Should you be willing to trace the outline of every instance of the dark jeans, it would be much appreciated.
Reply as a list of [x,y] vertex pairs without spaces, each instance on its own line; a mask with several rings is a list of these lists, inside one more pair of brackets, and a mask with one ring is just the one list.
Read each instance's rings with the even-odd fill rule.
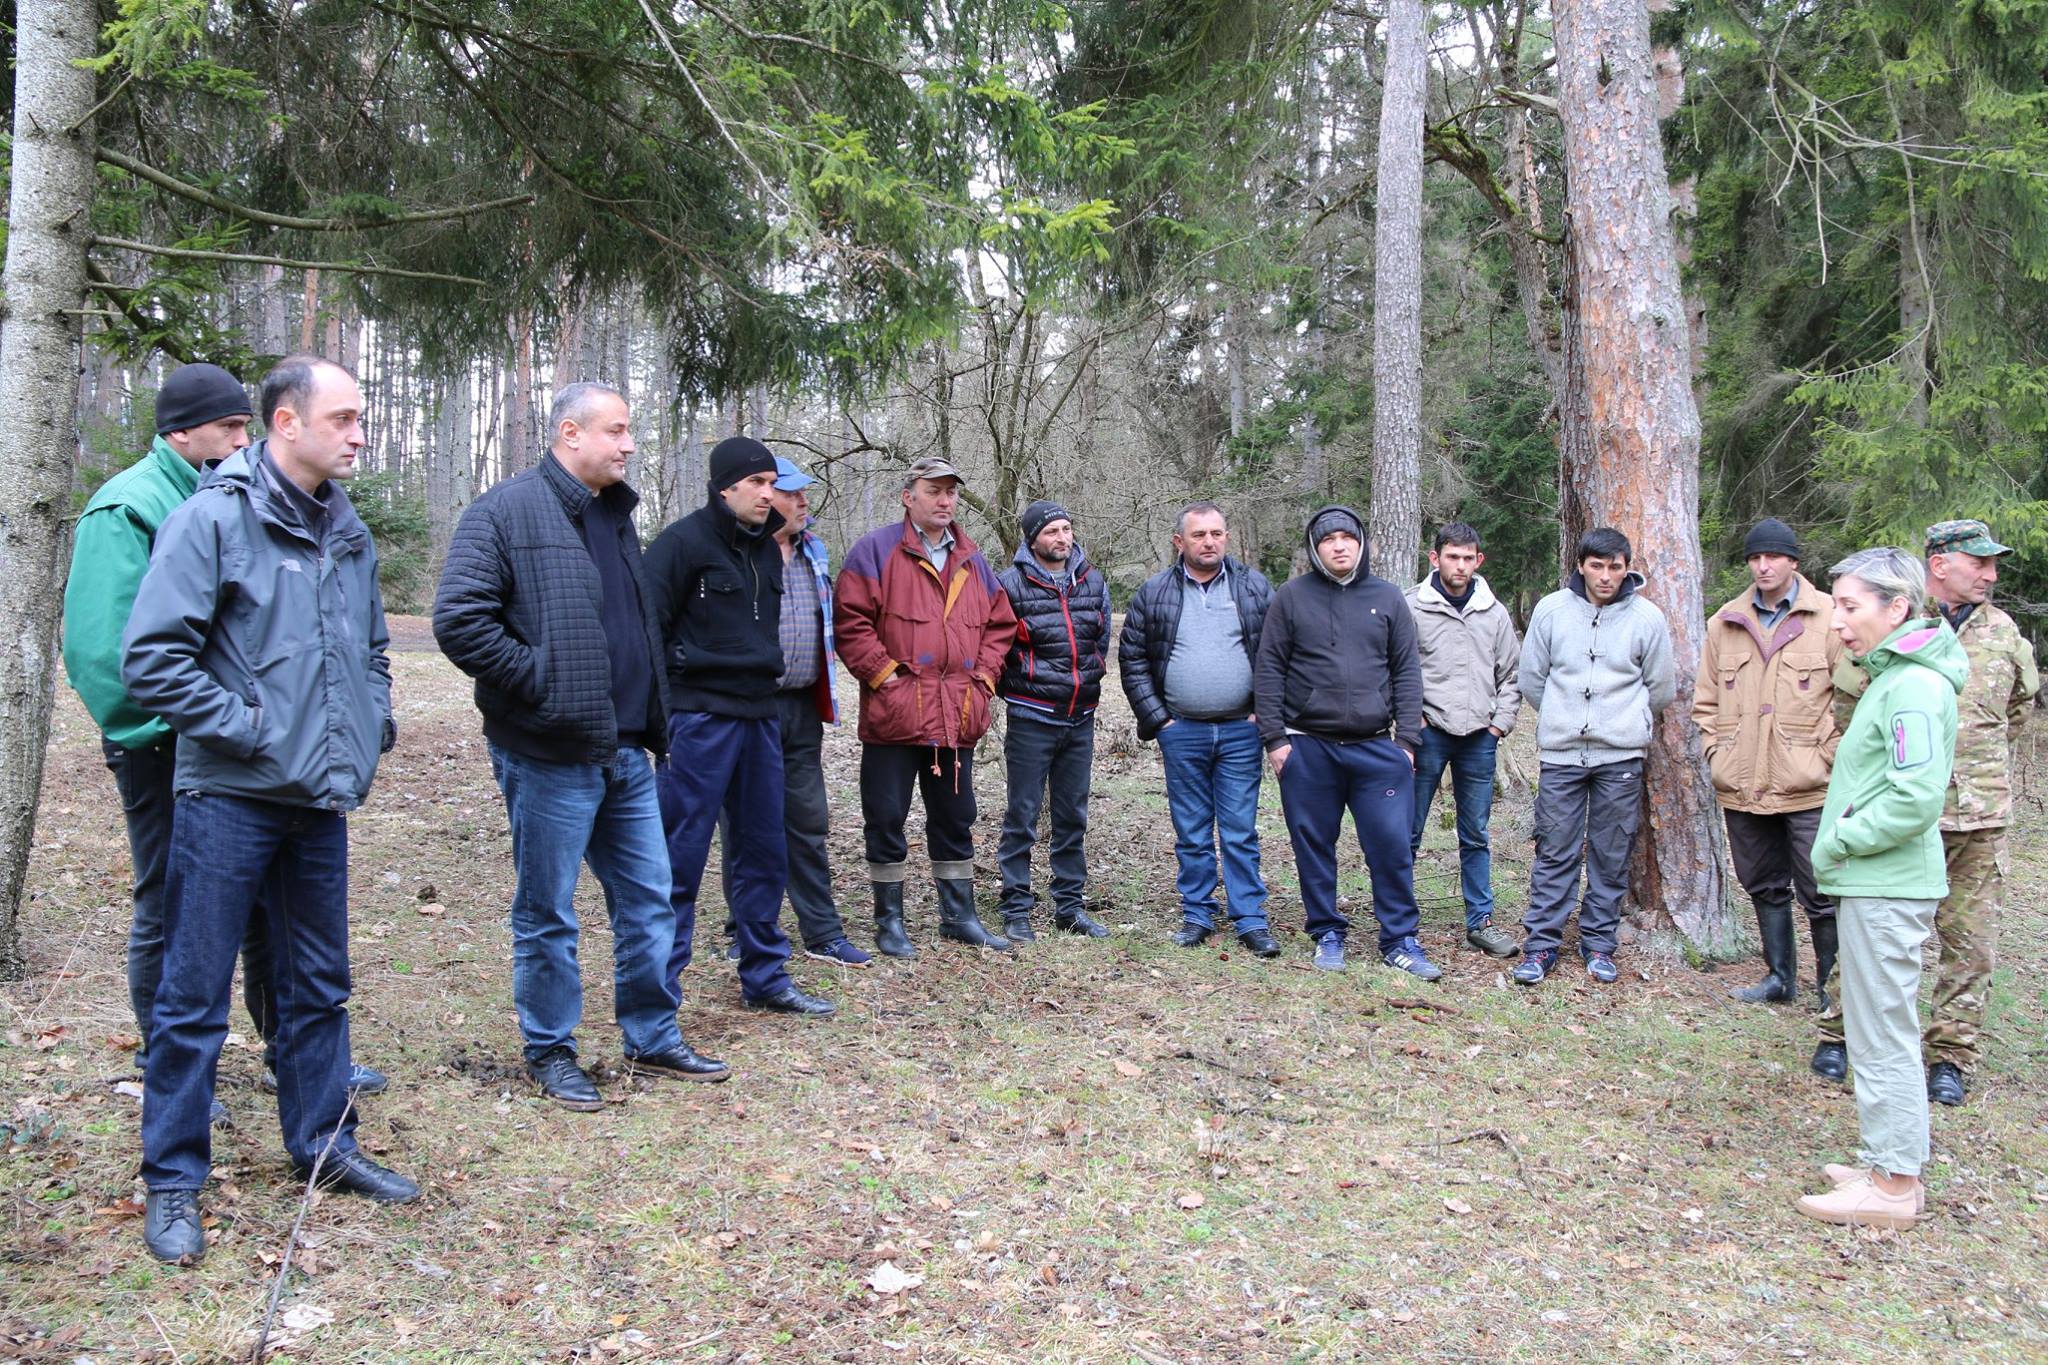
[[1642,806],[1642,759],[1596,766],[1542,764],[1535,808],[1536,851],[1525,918],[1525,954],[1558,948],[1584,862],[1586,887],[1579,905],[1580,953],[1614,952],[1622,902],[1628,890],[1628,866]]
[[210,1115],[218,1058],[226,1036],[234,963],[253,913],[269,919],[277,1010],[278,1104],[285,1148],[296,1163],[309,1166],[332,1136],[335,1156],[355,1150],[355,1118],[347,1089],[349,1073],[348,853],[346,821],[339,813],[228,796],[186,793],[175,801],[166,881],[164,969],[154,1005],[144,1076],[142,1173],[149,1190],[199,1189],[210,1171]]
[[1255,725],[1251,720],[1211,721],[1176,718],[1157,734],[1164,771],[1166,795],[1176,838],[1177,890],[1185,923],[1212,930],[1216,925],[1220,843],[1221,878],[1234,928],[1240,933],[1267,928],[1267,888],[1262,878],[1256,818],[1262,774],[1262,750]]
[[1335,743],[1305,735],[1291,735],[1292,750],[1278,777],[1284,814],[1296,860],[1307,933],[1314,940],[1329,932],[1346,933],[1350,920],[1336,909],[1336,848],[1345,809],[1351,810],[1359,844],[1367,862],[1382,953],[1417,932],[1419,917],[1412,881],[1413,771],[1407,753],[1390,738]]
[[580,869],[586,861],[602,888],[613,936],[615,1013],[628,1057],[662,1051],[680,1043],[673,1001],[663,979],[673,940],[670,879],[651,761],[643,748],[621,747],[611,764],[551,762],[528,757],[491,744],[492,771],[506,799],[516,876],[510,919],[513,941],[513,994],[528,1061],[560,1046],[576,1052],[575,1030],[582,1019],[583,989],[577,954],[581,931],[573,899]]
[[[822,764],[822,721],[818,715],[813,692],[808,688],[779,691],[777,697],[784,782],[784,821],[787,869],[787,900],[795,914],[805,947],[816,951],[847,935],[833,896],[827,843],[830,815]],[[723,811],[719,818],[722,875],[729,907],[735,880],[730,823]],[[729,941],[737,936],[737,924],[729,909],[724,930]]]
[[1732,859],[1739,882],[1757,907],[1773,906],[1789,908],[1795,896],[1810,918],[1833,917],[1836,903],[1818,890],[1809,856],[1819,828],[1821,807],[1773,815],[1724,810]]
[[972,829],[977,812],[973,788],[973,750],[865,743],[862,750],[860,776],[865,849],[871,880],[902,881],[908,852],[905,823],[914,791],[921,795],[926,815],[926,842],[936,878],[971,879],[973,854]]
[[660,812],[666,839],[675,927],[665,978],[672,1002],[681,1002],[681,975],[691,961],[698,900],[713,834],[724,814],[734,835],[725,893],[735,924],[742,995],[747,1000],[767,999],[792,988],[786,965],[792,949],[778,922],[787,872],[784,836],[784,773],[779,721],[774,717],[736,718],[700,712],[674,712],[668,716],[669,758],[660,771]]
[[1411,852],[1419,849],[1427,820],[1447,765],[1451,771],[1460,859],[1460,881],[1468,929],[1477,929],[1491,917],[1494,906],[1490,872],[1490,841],[1488,828],[1494,792],[1498,738],[1488,728],[1457,737],[1431,725],[1420,731],[1414,778],[1414,812]]
[[[138,1067],[143,1063],[156,993],[163,972],[165,882],[173,822],[175,743],[131,751],[103,739],[103,757],[118,786],[131,855],[133,912],[127,950],[127,982],[138,1036],[146,1046],[135,1054]],[[270,981],[271,971],[266,914],[252,912],[242,947],[244,1002],[259,1035],[269,1043],[276,1034],[276,1009]]]
[[1041,812],[1050,791],[1050,892],[1055,915],[1066,920],[1083,910],[1086,870],[1085,841],[1095,727],[1092,717],[1077,725],[1053,725],[1011,713],[1004,741],[1008,791],[999,851],[1002,891],[1000,908],[1004,915],[1028,915],[1037,902],[1031,883],[1031,858]]

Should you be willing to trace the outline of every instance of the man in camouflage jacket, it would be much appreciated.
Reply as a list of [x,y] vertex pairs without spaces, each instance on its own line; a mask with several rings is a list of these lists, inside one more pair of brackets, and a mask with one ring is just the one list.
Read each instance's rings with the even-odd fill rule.
[[[1979,1038],[1992,977],[2008,855],[2006,831],[2011,817],[2011,749],[2041,683],[2031,647],[2011,617],[1989,602],[2000,558],[2011,550],[1995,540],[1982,520],[1938,522],[1926,532],[1930,595],[1966,650],[1971,670],[1959,703],[1959,725],[1953,773],[1941,822],[1950,888],[1934,919],[1941,946],[1931,1019],[1922,1035],[1930,1098],[1954,1106],[1964,1102],[1966,1074],[1979,1058]],[[1835,1003],[1822,1017],[1823,1039],[1813,1058],[1814,1071],[1839,1079],[1845,1065],[1838,995],[1830,988]],[[1854,697],[1868,680],[1845,658],[1836,680],[1838,697]]]

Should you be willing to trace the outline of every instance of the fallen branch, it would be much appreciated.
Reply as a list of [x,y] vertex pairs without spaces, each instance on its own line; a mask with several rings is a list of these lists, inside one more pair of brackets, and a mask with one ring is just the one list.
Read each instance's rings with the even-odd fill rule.
[[1481,1140],[1491,1140],[1502,1146],[1510,1155],[1514,1161],[1518,1177],[1527,1188],[1541,1196],[1541,1191],[1529,1178],[1519,1148],[1505,1132],[1497,1127],[1472,1131],[1449,1139],[1438,1138],[1427,1144],[1412,1144],[1408,1149],[1417,1151],[1435,1149]]
[[1450,1005],[1431,1000],[1417,998],[1389,998],[1385,1002],[1389,1008],[1400,1010],[1430,1010],[1449,1015],[1462,1016],[1464,1012]]

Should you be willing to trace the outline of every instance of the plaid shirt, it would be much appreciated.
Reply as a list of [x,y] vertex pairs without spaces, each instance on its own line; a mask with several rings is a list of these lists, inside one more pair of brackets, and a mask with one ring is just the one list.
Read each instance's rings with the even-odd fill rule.
[[[833,591],[828,549],[820,538],[805,530],[797,544],[803,563],[808,567],[815,592],[816,615],[809,611],[783,611],[780,633],[786,668],[777,688],[816,686],[822,670],[826,695],[831,693],[832,667],[836,657],[833,634]],[[785,567],[785,603],[803,579],[794,573],[796,555]],[[837,724],[836,698],[830,704],[829,722]],[[802,656],[809,665],[795,663]]]

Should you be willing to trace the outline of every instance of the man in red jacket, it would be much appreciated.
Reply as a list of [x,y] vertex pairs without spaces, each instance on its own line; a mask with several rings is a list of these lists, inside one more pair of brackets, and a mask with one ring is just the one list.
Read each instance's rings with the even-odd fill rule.
[[848,553],[837,581],[834,626],[839,655],[862,685],[858,731],[863,747],[860,780],[866,854],[875,895],[878,951],[900,959],[915,955],[903,925],[903,887],[908,851],[904,827],[914,787],[922,793],[943,937],[1000,951],[1010,940],[983,927],[976,912],[973,893],[973,748],[989,727],[991,698],[1018,624],[1008,599],[978,548],[954,522],[962,479],[952,464],[932,456],[912,464],[902,489],[905,520],[866,535]]

